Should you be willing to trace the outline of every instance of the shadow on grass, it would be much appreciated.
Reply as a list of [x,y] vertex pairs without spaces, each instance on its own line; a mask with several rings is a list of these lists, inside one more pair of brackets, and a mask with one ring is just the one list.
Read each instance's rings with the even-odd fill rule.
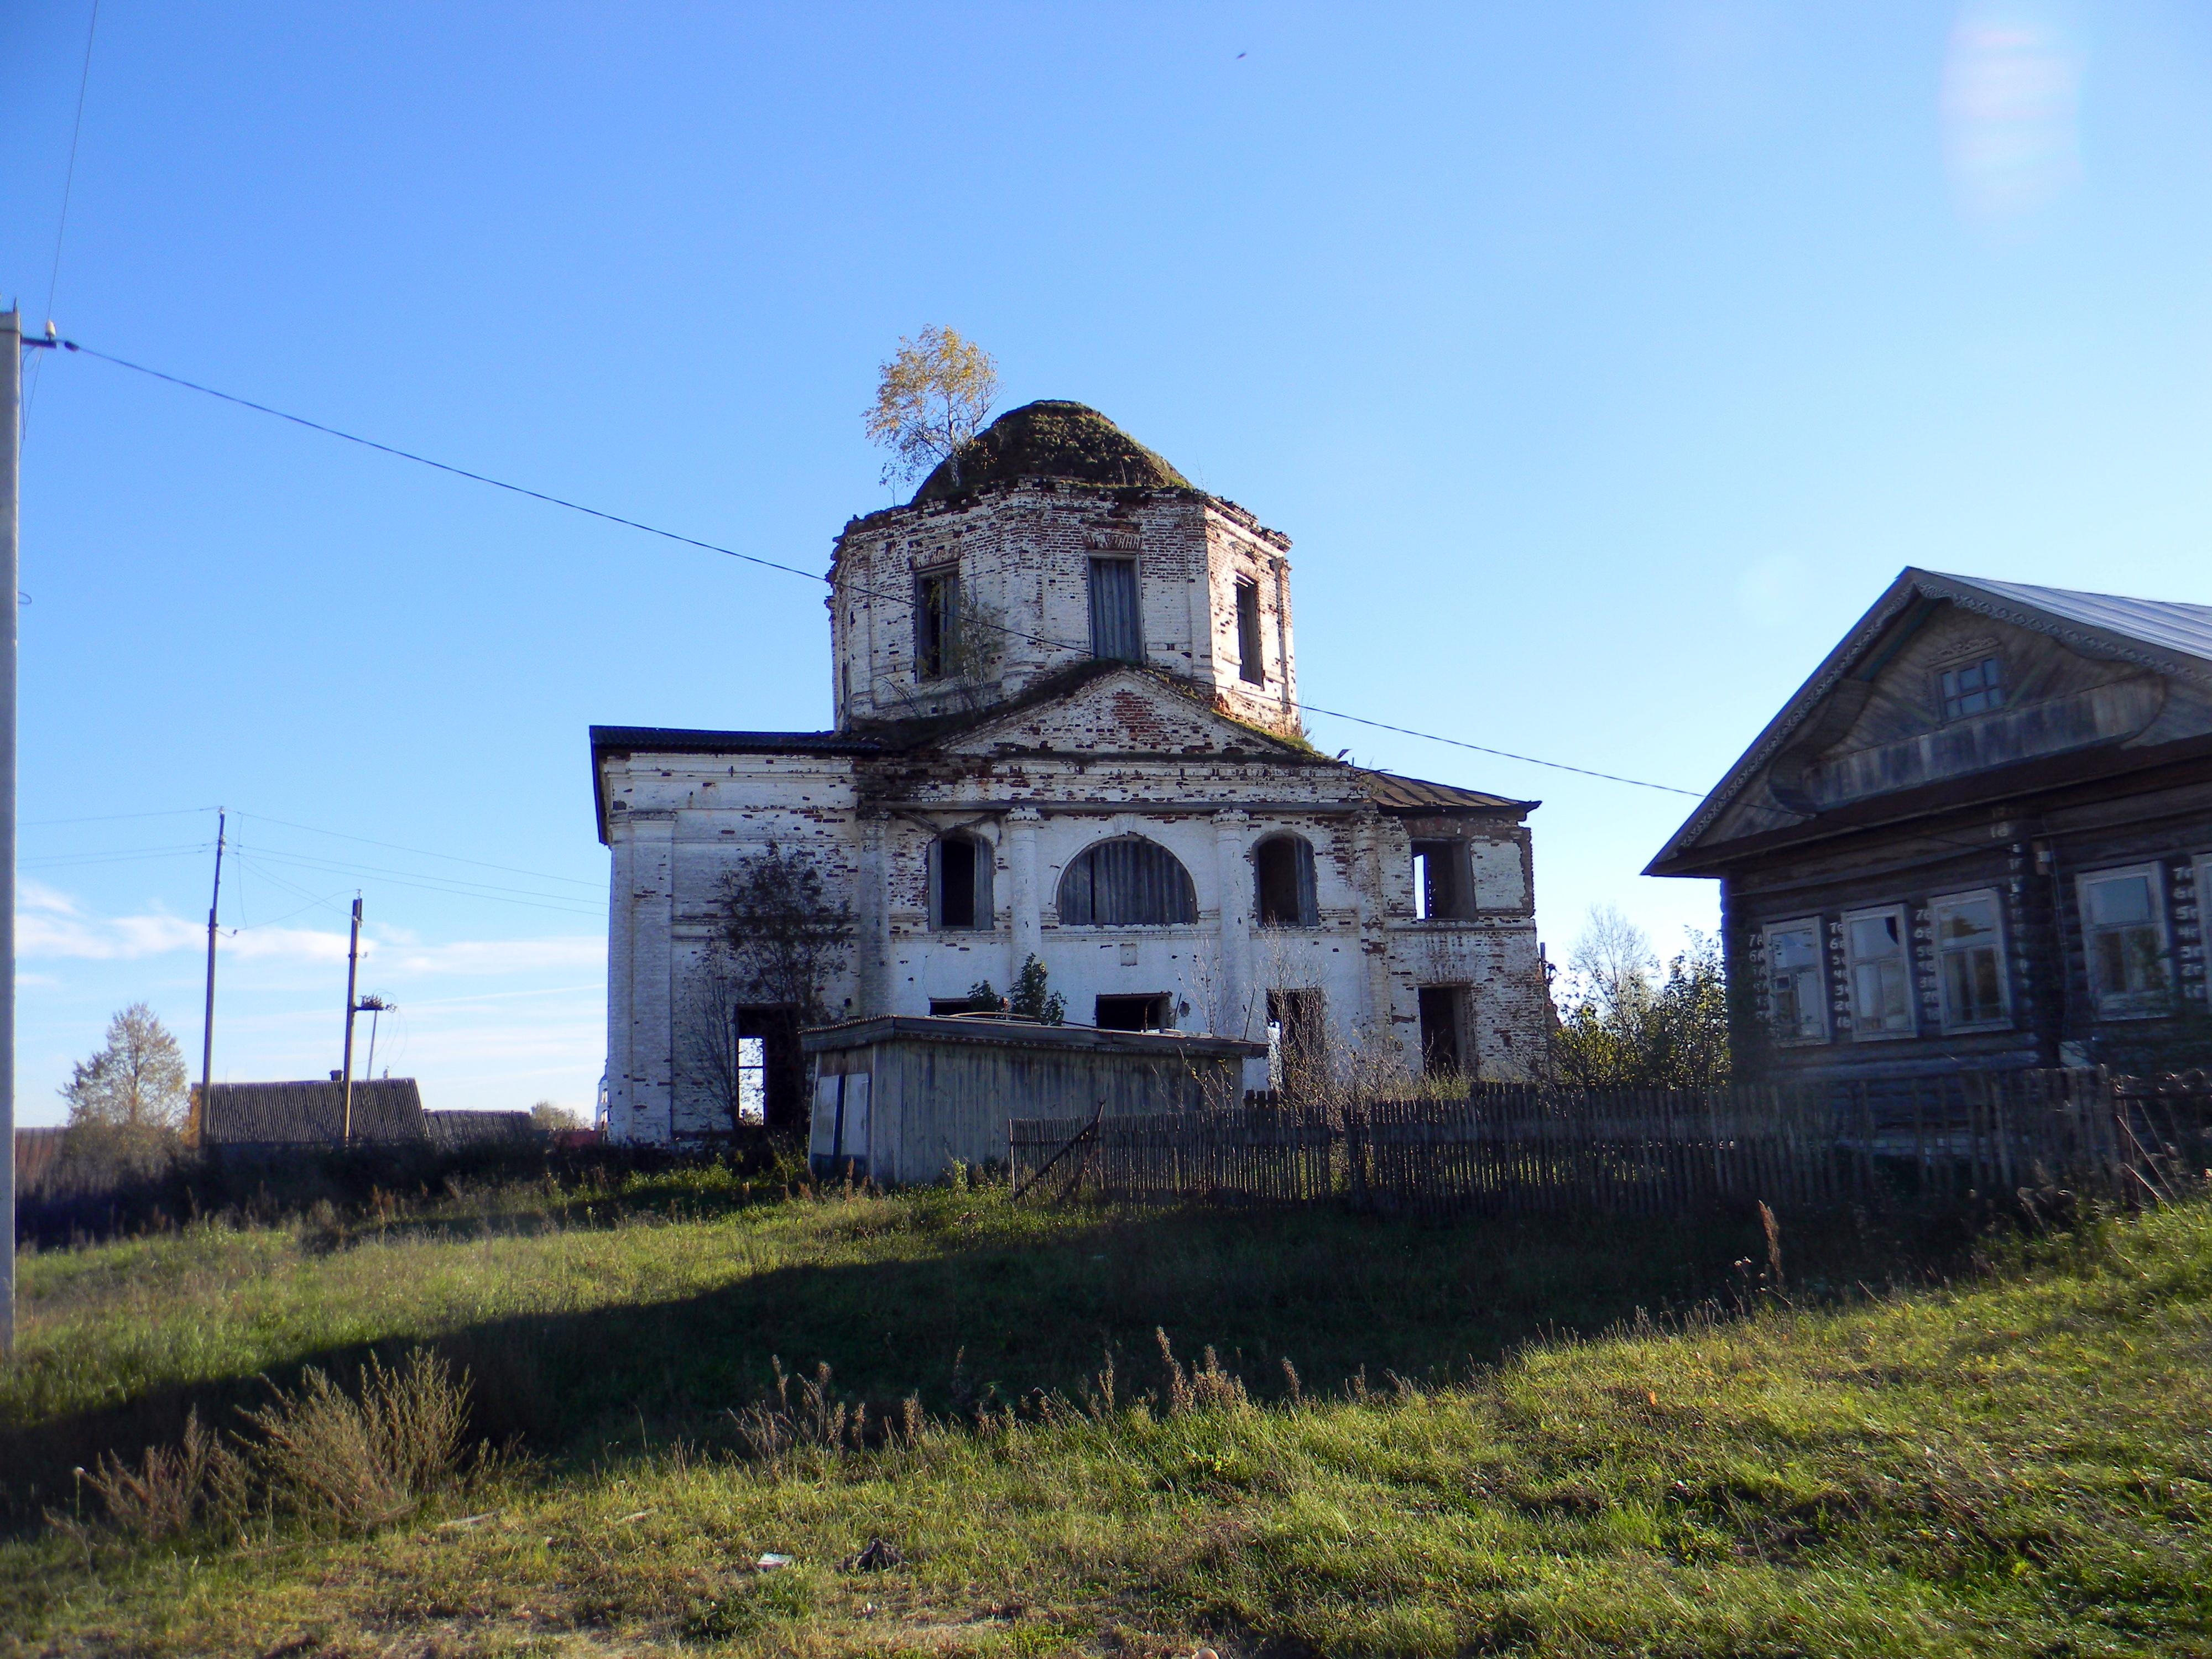
[[[475,1380],[475,1433],[501,1443],[517,1437],[540,1456],[580,1460],[651,1440],[725,1441],[733,1426],[726,1413],[766,1391],[773,1355],[794,1370],[830,1364],[839,1393],[880,1409],[916,1394],[931,1413],[960,1413],[1052,1389],[1074,1395],[1111,1352],[1125,1398],[1159,1382],[1154,1328],[1164,1327],[1186,1360],[1208,1343],[1262,1400],[1286,1391],[1282,1360],[1295,1364],[1309,1393],[1342,1393],[1352,1377],[1444,1380],[1545,1337],[1595,1334],[1637,1316],[1716,1300],[1729,1307],[1752,1290],[1765,1245],[1753,1214],[1691,1218],[1466,1219],[1443,1225],[1321,1210],[1102,1214],[1031,1239],[994,1236],[954,1202],[928,1205],[921,1233],[934,1253],[873,1262],[782,1267],[684,1299],[492,1321],[431,1340]],[[283,1370],[152,1393],[97,1412],[0,1431],[9,1516],[19,1523],[72,1502],[70,1470],[112,1449],[126,1455],[179,1438],[187,1411],[234,1426],[234,1411],[315,1364],[349,1382],[368,1348],[303,1353]],[[1888,1277],[1923,1277],[1956,1264],[1973,1235],[1963,1220],[1839,1214],[1783,1218],[1792,1283],[1814,1295]],[[865,1200],[850,1206],[856,1234],[895,1216]],[[412,1344],[403,1336],[376,1346],[389,1354]]]

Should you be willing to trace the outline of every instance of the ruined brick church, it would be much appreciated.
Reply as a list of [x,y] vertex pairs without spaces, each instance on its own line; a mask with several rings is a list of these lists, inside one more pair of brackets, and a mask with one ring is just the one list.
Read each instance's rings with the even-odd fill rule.
[[[608,1121],[615,1139],[662,1142],[714,1136],[748,1116],[795,1122],[805,1113],[793,1000],[732,1004],[711,988],[728,876],[769,853],[808,863],[850,921],[813,1000],[817,1021],[964,1012],[979,981],[1005,990],[1034,956],[1074,1023],[1118,1030],[1211,1032],[1270,1043],[1245,1079],[1255,1089],[1350,1050],[1396,1056],[1407,1070],[1519,1076],[1540,1057],[1548,1012],[1534,933],[1528,802],[1360,768],[1321,755],[1303,737],[1295,672],[1287,538],[1186,478],[1085,405],[1040,401],[1003,415],[902,506],[853,520],[837,539],[829,581],[835,729],[784,732],[594,726],[591,739],[599,836],[611,852]],[[705,1074],[717,1049],[737,1055],[742,1086]]]

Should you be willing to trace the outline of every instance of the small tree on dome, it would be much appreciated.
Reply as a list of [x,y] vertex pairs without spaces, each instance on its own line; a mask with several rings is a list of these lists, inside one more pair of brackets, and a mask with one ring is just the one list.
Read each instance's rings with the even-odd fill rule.
[[955,483],[958,483],[958,453],[982,430],[999,389],[997,364],[989,353],[947,326],[925,326],[913,340],[902,337],[897,353],[880,366],[878,394],[865,416],[869,438],[893,452],[882,473],[885,483],[907,481],[926,475],[940,462],[951,462]]

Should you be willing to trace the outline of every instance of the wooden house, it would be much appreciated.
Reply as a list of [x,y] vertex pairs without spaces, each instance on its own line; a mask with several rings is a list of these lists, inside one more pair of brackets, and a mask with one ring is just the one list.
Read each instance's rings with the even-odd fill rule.
[[2212,1062],[2202,899],[2212,888],[2212,605],[2141,600],[1906,569],[1846,635],[1654,860],[1647,874],[1719,878],[1734,1049],[1747,1080],[1828,1083],[1979,1069],[2105,1063],[2133,1071]]

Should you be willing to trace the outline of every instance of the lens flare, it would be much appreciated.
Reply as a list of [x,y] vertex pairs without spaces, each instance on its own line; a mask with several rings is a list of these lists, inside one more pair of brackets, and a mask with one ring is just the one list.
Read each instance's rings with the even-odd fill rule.
[[2051,204],[2080,180],[2078,106],[2082,58],[2071,32],[2053,9],[2012,0],[1967,0],[1954,25],[1944,74],[1942,106],[1947,163],[1961,212],[1972,222],[1992,227],[2020,224]]

